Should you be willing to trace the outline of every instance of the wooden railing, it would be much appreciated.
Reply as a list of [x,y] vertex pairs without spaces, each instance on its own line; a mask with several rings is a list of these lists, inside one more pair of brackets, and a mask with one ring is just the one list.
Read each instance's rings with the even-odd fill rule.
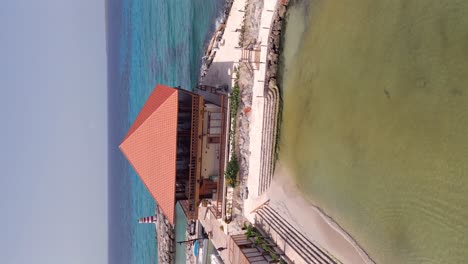
[[225,135],[227,127],[226,128],[227,118],[227,99],[225,95],[221,95],[221,129],[219,151],[219,162],[218,171],[217,192],[217,196],[215,201],[213,201],[214,203],[210,209],[217,218],[222,218],[222,211],[224,191],[224,167],[226,156],[225,158],[226,139]]
[[198,94],[192,96],[191,133],[190,155],[189,168],[189,172],[188,201],[189,211],[188,211],[190,219],[196,219],[197,215],[197,206],[196,201],[198,200],[196,196],[197,195],[196,191],[198,162],[197,160],[198,156],[198,148],[199,140],[198,131],[199,121],[200,103]]

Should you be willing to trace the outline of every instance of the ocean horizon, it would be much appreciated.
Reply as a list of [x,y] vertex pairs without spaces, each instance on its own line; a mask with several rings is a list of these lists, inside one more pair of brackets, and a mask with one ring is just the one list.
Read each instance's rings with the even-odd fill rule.
[[[149,95],[158,83],[173,86],[180,86],[185,89],[192,90],[198,82],[199,71],[204,47],[214,31],[217,19],[221,16],[225,0],[188,0],[166,1],[162,0],[144,1],[119,0],[106,2],[107,49],[108,59],[108,93],[109,179],[108,183],[109,197],[109,263],[157,263],[157,245],[154,225],[137,224],[137,218],[154,215],[156,203],[118,148],[127,131]],[[180,208],[177,209],[176,239],[184,238],[186,220]],[[177,250],[176,264],[185,259],[185,251]]]

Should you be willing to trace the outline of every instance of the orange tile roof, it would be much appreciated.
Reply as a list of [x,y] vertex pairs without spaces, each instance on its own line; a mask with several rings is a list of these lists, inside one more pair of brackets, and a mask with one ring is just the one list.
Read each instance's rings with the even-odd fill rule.
[[178,92],[176,89],[161,85],[157,86],[149,97],[121,144],[120,148],[139,176],[171,224],[174,224],[175,196],[176,167],[177,125],[178,103]]

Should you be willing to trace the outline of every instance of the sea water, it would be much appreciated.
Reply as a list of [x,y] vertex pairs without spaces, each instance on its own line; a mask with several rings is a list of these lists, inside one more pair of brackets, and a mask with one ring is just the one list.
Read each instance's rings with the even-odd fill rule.
[[[214,29],[217,19],[221,14],[224,0],[148,0],[138,1],[124,0],[112,1],[108,0],[106,4],[109,100],[109,202],[109,263],[157,263],[157,247],[154,225],[137,224],[138,218],[154,214],[156,204],[132,168],[118,149],[119,144],[155,86],[159,83],[171,86],[180,86],[185,89],[191,90],[196,86],[203,48]],[[178,206],[176,213],[176,240],[184,240],[186,219]],[[177,247],[176,263],[185,263],[184,247]]]
[[389,1],[377,0],[307,1],[295,1],[288,12],[288,21],[285,32],[283,87],[284,105],[280,160],[292,169],[297,184],[308,197],[347,230],[377,263],[468,263],[468,1],[397,0]]

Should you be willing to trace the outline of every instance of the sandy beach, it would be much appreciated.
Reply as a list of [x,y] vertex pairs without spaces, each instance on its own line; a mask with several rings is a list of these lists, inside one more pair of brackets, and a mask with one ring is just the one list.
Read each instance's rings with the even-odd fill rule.
[[281,164],[277,164],[272,183],[268,191],[260,196],[246,200],[245,207],[245,216],[250,222],[255,222],[255,215],[254,210],[266,203],[274,210],[278,213],[297,230],[308,238],[314,243],[329,253],[343,263],[375,263],[350,235],[344,230],[331,218],[325,214],[310,201],[304,198],[304,194],[298,189],[292,176],[285,166]]
[[301,232],[338,259],[345,263],[374,263],[372,259],[364,252],[348,233],[347,233],[335,222],[316,207],[309,201],[305,199],[303,195],[295,185],[292,177],[285,166],[279,164],[276,169],[273,181],[267,195],[267,199],[270,199],[269,205],[286,219]]

